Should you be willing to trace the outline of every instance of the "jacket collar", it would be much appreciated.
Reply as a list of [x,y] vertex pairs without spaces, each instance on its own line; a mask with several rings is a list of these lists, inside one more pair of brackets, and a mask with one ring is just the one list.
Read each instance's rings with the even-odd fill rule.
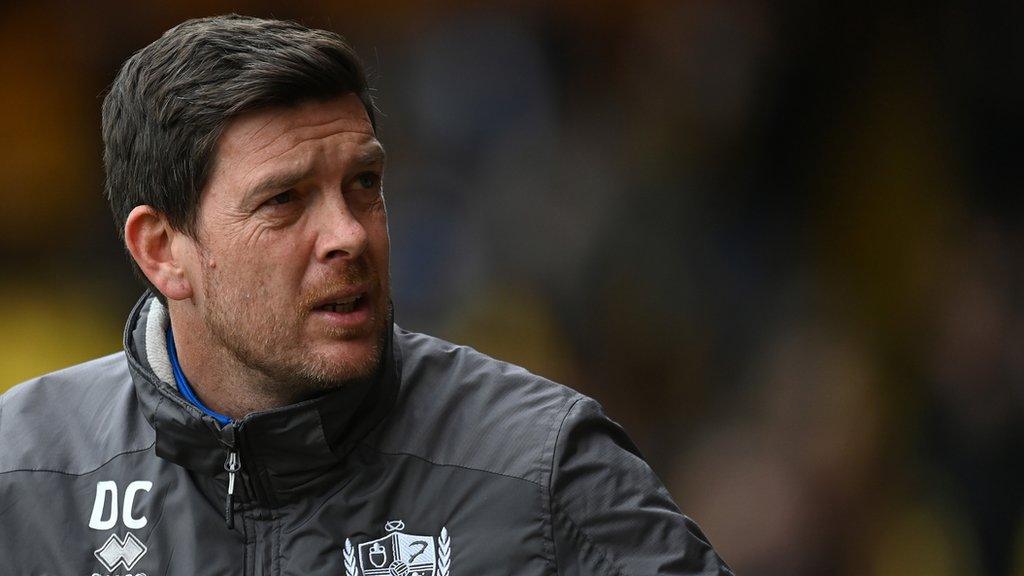
[[266,479],[268,489],[280,498],[311,482],[339,464],[357,442],[382,420],[394,403],[400,379],[400,352],[394,342],[394,325],[389,329],[379,378],[345,387],[299,403],[249,415],[222,428],[214,419],[180,396],[175,385],[163,336],[167,320],[166,309],[148,292],[133,308],[125,328],[124,343],[130,371],[141,407],[156,433],[156,454],[162,458],[204,475],[222,475],[227,454],[235,450],[241,455],[243,468]]

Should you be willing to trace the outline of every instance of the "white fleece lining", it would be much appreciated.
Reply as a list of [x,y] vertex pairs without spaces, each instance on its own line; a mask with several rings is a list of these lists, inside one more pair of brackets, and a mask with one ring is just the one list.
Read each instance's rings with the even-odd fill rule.
[[169,357],[166,340],[166,330],[169,320],[166,309],[158,299],[153,298],[150,303],[146,324],[146,354],[151,368],[160,380],[172,387],[176,386]]

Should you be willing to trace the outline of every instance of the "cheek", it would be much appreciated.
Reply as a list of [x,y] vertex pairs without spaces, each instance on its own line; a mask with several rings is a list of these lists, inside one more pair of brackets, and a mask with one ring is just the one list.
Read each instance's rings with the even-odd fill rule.
[[311,244],[294,235],[278,234],[266,234],[261,237],[261,241],[254,244],[247,244],[232,247],[230,258],[234,267],[244,274],[255,274],[271,277],[286,276],[289,271],[303,268],[308,254],[307,246]]
[[253,251],[236,252],[226,251],[214,256],[208,256],[204,264],[204,272],[211,289],[222,298],[244,306],[246,302],[266,302],[277,290],[273,289],[275,278],[279,272],[266,258],[267,254]]

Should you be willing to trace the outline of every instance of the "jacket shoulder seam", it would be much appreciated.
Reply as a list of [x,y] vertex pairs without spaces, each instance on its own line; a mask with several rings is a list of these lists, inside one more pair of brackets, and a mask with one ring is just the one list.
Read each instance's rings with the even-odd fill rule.
[[147,446],[140,448],[121,452],[114,455],[101,464],[90,470],[78,473],[61,470],[56,470],[40,468],[25,468],[0,471],[0,475],[22,472],[36,472],[51,473],[75,477],[88,475],[97,471],[107,465],[120,456],[148,451],[153,448],[155,444],[155,440]]
[[554,474],[555,459],[557,452],[557,443],[566,421],[574,408],[584,397],[578,396],[574,399],[570,396],[563,405],[568,404],[568,408],[564,410],[557,427],[552,426],[548,438],[545,442],[545,452],[544,456],[547,460],[545,486],[542,486],[548,520],[548,525],[545,536],[550,545],[551,562],[555,570],[555,574],[559,573],[557,558],[557,545],[554,535],[554,528],[552,482]]
[[405,456],[414,458],[436,466],[453,467],[471,471],[481,472],[504,477],[530,483],[538,486],[542,486],[539,482],[522,477],[486,469],[473,467],[460,464],[440,462],[434,461],[420,455],[404,452],[388,452],[370,444],[364,442],[363,445],[383,455],[394,456]]
[[623,571],[621,566],[602,548],[598,546],[590,537],[572,518],[566,511],[559,509],[559,513],[563,516],[576,533],[585,541],[586,545],[590,548],[604,560],[614,571],[615,576],[627,576],[627,573]]

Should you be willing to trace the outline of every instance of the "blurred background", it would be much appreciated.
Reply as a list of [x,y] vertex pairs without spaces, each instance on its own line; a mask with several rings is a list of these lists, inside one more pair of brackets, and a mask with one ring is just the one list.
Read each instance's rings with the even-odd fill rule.
[[852,9],[810,2],[432,2],[217,2],[190,0],[176,3],[98,2],[5,3],[0,18],[0,390],[40,373],[119,349],[122,322],[142,288],[132,279],[103,198],[99,112],[103,92],[126,57],[183,19],[232,11],[285,18],[338,31],[352,41],[371,68],[390,165],[384,182],[390,211],[397,320],[405,327],[465,343],[593,395],[627,429],[685,511],[696,519],[737,574],[782,575],[1024,575],[1024,417],[1024,240],[1021,161],[1012,150],[1023,126],[1021,3],[932,2],[927,11],[855,2]]

